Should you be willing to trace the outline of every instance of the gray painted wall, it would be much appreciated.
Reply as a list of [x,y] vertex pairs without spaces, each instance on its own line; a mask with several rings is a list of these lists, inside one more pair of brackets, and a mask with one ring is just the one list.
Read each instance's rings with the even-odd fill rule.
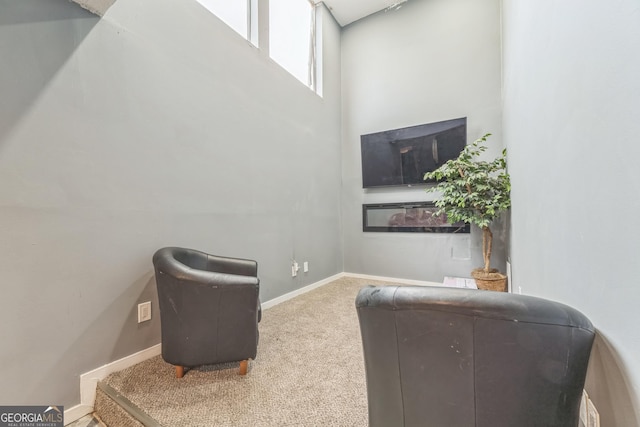
[[600,413],[603,426],[636,427],[640,425],[640,337],[636,316],[640,299],[636,258],[640,250],[640,229],[634,223],[640,204],[640,171],[638,167],[640,124],[640,12],[637,0],[596,1],[531,1],[504,1],[504,133],[512,179],[511,254],[514,284],[527,293],[564,302],[584,312],[596,326],[598,335],[592,356],[586,387]]
[[[0,401],[4,404],[79,403],[77,375],[160,342],[158,318],[141,326],[135,323],[136,303],[149,300],[157,307],[150,256],[161,245],[184,245],[226,255],[256,258],[260,263],[263,301],[342,271],[438,281],[446,274],[464,275],[480,263],[478,237],[361,233],[361,203],[426,200],[422,188],[366,191],[361,189],[359,139],[361,134],[462,116],[469,117],[469,140],[490,130],[495,155],[505,139],[514,187],[510,242],[502,224],[496,234],[503,247],[510,243],[514,283],[526,293],[563,301],[585,312],[599,329],[586,386],[608,426],[639,426],[640,341],[632,318],[640,292],[634,277],[632,256],[638,252],[639,230],[618,225],[634,217],[640,177],[637,166],[640,100],[639,61],[640,19],[634,0],[571,2],[504,2],[504,129],[501,124],[499,1],[413,0],[397,11],[377,14],[344,29],[341,66],[340,31],[327,12],[324,16],[324,98],[319,98],[194,2],[118,0],[102,21],[66,0],[0,0],[0,223],[2,230],[0,257],[4,294],[0,302]],[[310,261],[311,273],[290,279],[288,265],[292,257]],[[504,254],[497,254],[494,265],[503,268]]]
[[[461,235],[410,233],[362,233],[362,204],[430,200],[434,196],[424,193],[424,187],[362,190],[360,135],[381,131],[466,116],[468,120],[468,140],[472,141],[488,132],[492,132],[490,156],[498,154],[502,147],[501,128],[500,0],[411,0],[398,10],[378,13],[345,28],[342,35],[343,133],[343,212],[345,271],[351,272],[439,282],[447,275],[468,277],[471,270],[482,265],[481,232],[475,227],[471,234]],[[504,221],[494,227],[495,246],[491,264],[505,271],[504,249],[506,240]]]
[[[267,300],[343,271],[340,220],[340,30],[329,13],[324,13],[324,98],[316,95],[194,1],[146,0],[119,0],[101,20],[66,0],[0,0],[0,223],[2,227],[0,266],[3,276],[3,297],[0,301],[0,378],[0,401],[4,404],[62,404],[68,407],[79,403],[79,374],[158,343],[160,338],[151,256],[160,246],[185,246],[223,255],[253,258],[259,261],[262,299]],[[156,317],[146,324],[136,324],[137,303],[151,299]],[[290,264],[292,257],[310,263],[310,272],[291,279]]]

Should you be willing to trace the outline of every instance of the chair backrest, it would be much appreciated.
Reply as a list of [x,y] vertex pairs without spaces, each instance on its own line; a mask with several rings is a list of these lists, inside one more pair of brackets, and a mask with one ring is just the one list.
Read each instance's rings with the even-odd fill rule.
[[246,259],[218,256],[192,249],[176,247],[166,247],[156,251],[153,257],[153,263],[156,269],[159,268],[174,275],[178,275],[182,271],[194,270],[191,272],[204,271],[245,276],[250,276],[257,277],[257,270],[258,266],[256,261]]
[[587,318],[575,309],[562,304],[533,297],[495,292],[448,288],[409,286],[366,287],[357,294],[356,303],[362,337],[366,371],[370,426],[499,427],[524,426],[577,427],[579,418],[579,409],[589,357],[595,334],[593,326]]
[[[256,261],[213,256],[199,251],[182,248],[162,248],[153,256],[160,310],[163,359],[169,363],[182,366],[193,366],[234,361],[255,358],[257,352],[259,304],[259,279],[251,273],[257,273]],[[251,275],[234,274],[235,272],[247,273]]]

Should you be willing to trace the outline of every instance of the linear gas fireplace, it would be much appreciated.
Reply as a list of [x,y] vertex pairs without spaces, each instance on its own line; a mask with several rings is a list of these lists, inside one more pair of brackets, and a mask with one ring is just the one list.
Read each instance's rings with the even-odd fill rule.
[[412,232],[435,233],[470,233],[470,225],[462,222],[454,224],[448,223],[444,214],[440,216],[435,215],[438,209],[433,202],[409,202],[405,203],[363,204],[363,232]]

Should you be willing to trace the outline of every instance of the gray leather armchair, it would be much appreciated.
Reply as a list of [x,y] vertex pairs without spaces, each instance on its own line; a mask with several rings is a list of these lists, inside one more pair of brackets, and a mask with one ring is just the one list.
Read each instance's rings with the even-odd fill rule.
[[517,426],[578,427],[579,409],[589,357],[595,334],[591,322],[578,311],[563,304],[528,296],[463,289],[409,286],[363,287],[355,299],[363,343],[369,410],[370,427],[407,426],[450,427],[512,427]]
[[258,325],[261,315],[256,261],[210,255],[196,250],[174,247],[167,247],[159,250],[153,256],[161,320],[162,356],[165,361],[176,366],[176,377],[181,378],[184,374],[184,368],[219,363],[240,361],[240,375],[247,374],[248,360],[256,358],[258,339]]

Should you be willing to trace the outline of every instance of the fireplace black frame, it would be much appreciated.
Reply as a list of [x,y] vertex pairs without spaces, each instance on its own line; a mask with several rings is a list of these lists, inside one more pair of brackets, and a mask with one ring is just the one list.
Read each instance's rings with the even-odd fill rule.
[[[446,222],[446,216],[440,217],[432,216],[438,209],[433,202],[405,202],[401,203],[393,203],[363,204],[362,208],[363,232],[385,232],[440,233],[470,233],[470,225],[462,222],[454,224],[450,224]],[[379,218],[386,219],[384,225],[380,222]],[[380,217],[374,221],[375,216]]]

